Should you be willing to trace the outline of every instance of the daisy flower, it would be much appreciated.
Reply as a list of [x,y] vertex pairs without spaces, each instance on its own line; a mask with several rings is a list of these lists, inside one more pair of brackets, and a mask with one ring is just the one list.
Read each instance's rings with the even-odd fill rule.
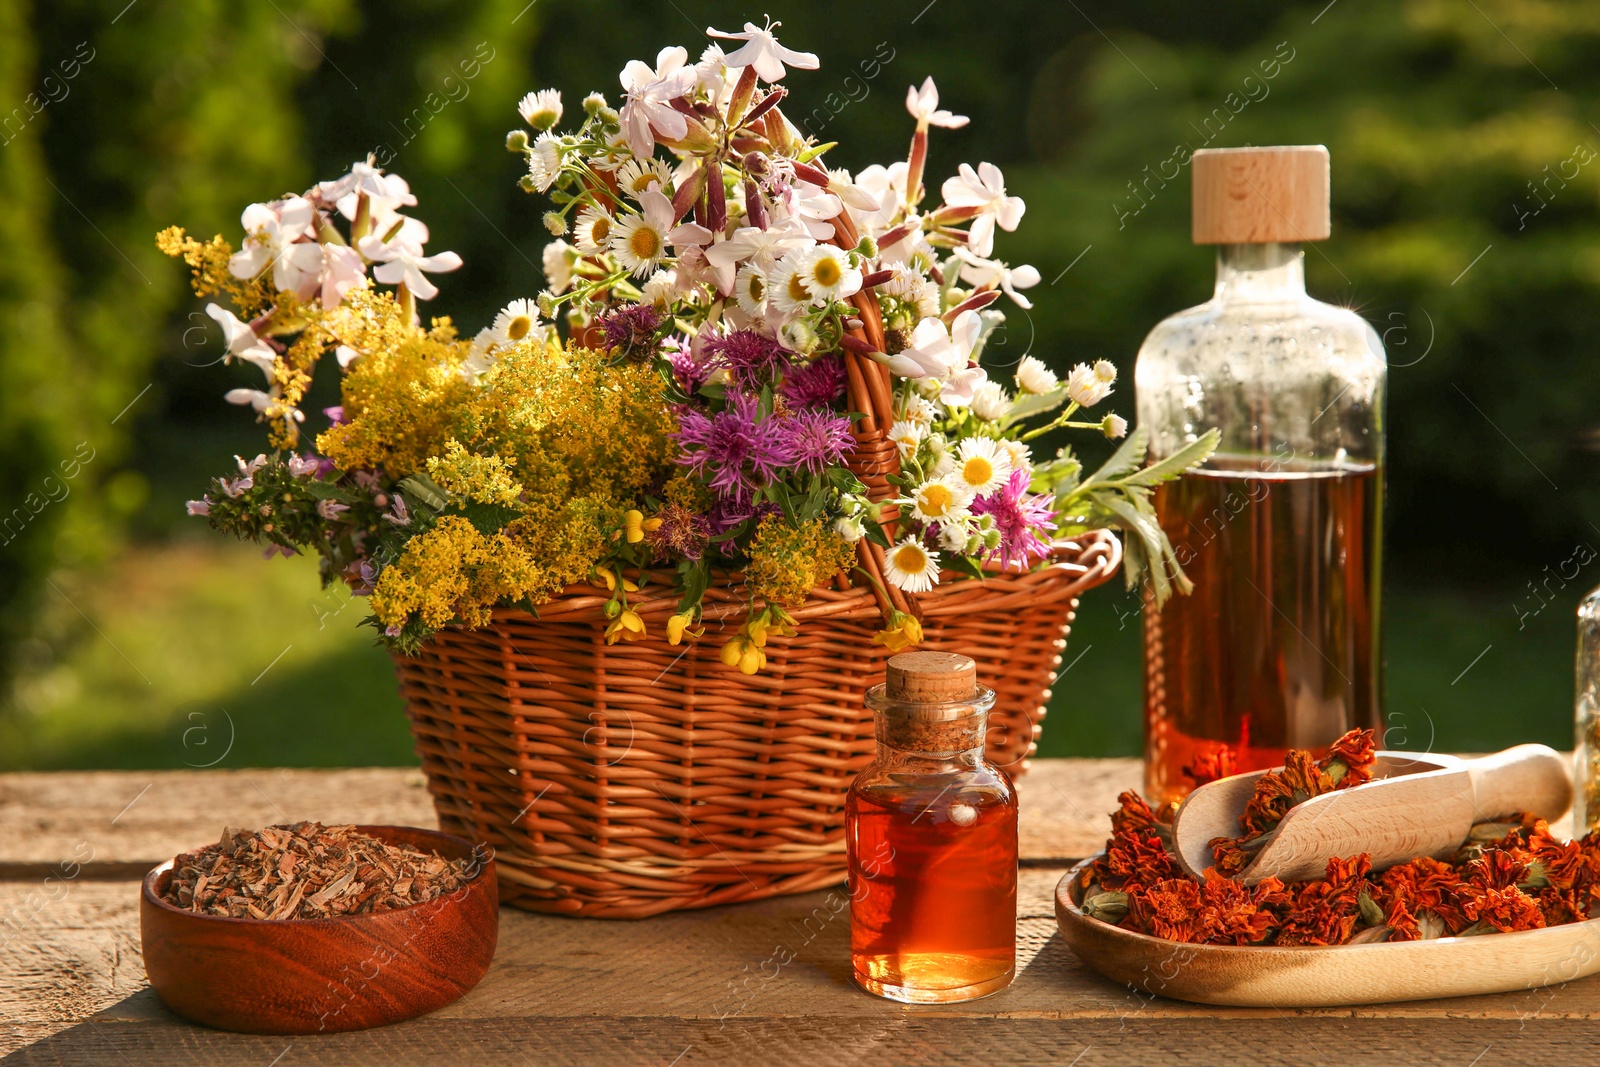
[[519,299],[512,302],[498,313],[489,329],[487,340],[490,346],[514,344],[521,341],[533,331],[537,323],[537,310],[534,302],[526,299]]
[[1010,398],[998,382],[986,381],[974,388],[971,403],[971,409],[978,418],[991,421],[1001,418],[1010,407]]
[[1086,408],[1094,406],[1107,397],[1111,391],[1110,385],[1115,376],[1114,366],[1111,370],[1111,379],[1106,379],[1099,376],[1095,369],[1083,364],[1077,364],[1071,371],[1067,380],[1066,389],[1069,399]]
[[778,263],[776,276],[772,280],[771,295],[778,310],[788,315],[800,314],[812,308],[817,302],[806,282],[809,255],[802,252],[788,255]]
[[657,185],[663,190],[667,190],[671,177],[671,173],[662,161],[652,158],[630,160],[621,166],[616,173],[618,184],[621,189],[635,198],[642,196],[653,184]]
[[747,263],[738,269],[734,285],[734,295],[739,308],[752,317],[758,317],[766,314],[769,291],[767,275],[761,268],[752,263]]
[[901,461],[905,461],[915,454],[924,437],[924,426],[915,422],[902,420],[892,424],[888,437],[896,444]]
[[933,401],[918,395],[912,394],[896,400],[895,415],[897,420],[903,420],[917,425],[926,430],[938,413]]
[[576,250],[564,240],[557,240],[546,245],[542,253],[542,267],[549,291],[553,294],[560,294],[571,286],[576,258]]
[[1021,390],[1033,394],[1042,395],[1054,392],[1059,386],[1059,380],[1056,374],[1042,361],[1036,357],[1024,356],[1018,365],[1015,377],[1016,383]]
[[1033,469],[1031,458],[1031,451],[1028,445],[1020,441],[1014,440],[1005,440],[1000,442],[1001,446],[1006,452],[1011,464],[1013,474],[1019,471],[1023,473],[1026,480],[1031,480]]
[[528,125],[538,130],[547,131],[559,122],[563,113],[563,109],[560,91],[553,89],[547,89],[534,92],[530,92],[522,98],[517,107],[519,114]]
[[907,540],[893,546],[885,556],[884,575],[888,582],[898,588],[913,593],[928,592],[938,581],[939,559],[937,553],[930,552],[919,541]]
[[561,169],[560,141],[554,134],[547,132],[540,135],[529,150],[529,176],[535,188],[540,192],[546,192],[554,182]]
[[963,485],[976,495],[988,493],[1004,485],[1012,471],[1012,467],[1009,455],[999,442],[988,438],[976,437],[963,440],[958,447],[954,472],[959,484]]
[[586,255],[597,255],[606,251],[615,226],[613,218],[603,209],[596,205],[591,204],[583,209],[579,214],[575,231],[576,247]]
[[649,190],[641,196],[642,213],[629,215],[617,224],[610,246],[619,264],[637,277],[645,277],[665,259],[669,241],[668,234],[674,220],[671,202],[658,190]]
[[655,306],[659,309],[665,309],[671,302],[676,289],[676,279],[675,272],[668,270],[657,270],[641,290],[641,303]]
[[927,481],[917,488],[910,497],[910,503],[914,517],[922,521],[944,524],[958,522],[966,517],[974,497],[968,488],[951,476]]
[[840,300],[859,292],[862,279],[861,271],[851,267],[843,251],[831,245],[818,245],[802,256],[797,265],[800,282],[814,298],[826,300]]

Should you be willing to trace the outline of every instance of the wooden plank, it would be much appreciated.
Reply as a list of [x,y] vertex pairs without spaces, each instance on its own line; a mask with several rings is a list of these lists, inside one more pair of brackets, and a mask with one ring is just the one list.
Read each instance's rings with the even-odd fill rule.
[[[82,867],[73,877],[130,877],[179,853],[216,839],[224,825],[252,826],[303,819],[337,822],[437,825],[420,772],[400,767],[346,770],[228,770],[144,772],[32,772],[0,775],[0,879],[36,881],[58,867],[67,872]],[[1022,803],[1021,849],[1024,859],[1043,862],[1075,859],[1099,849],[1109,830],[1108,814],[1119,791],[1137,786],[1139,772],[1136,760],[1036,760],[1019,783]]]
[[[705,1033],[743,1027],[771,1018],[889,1020],[907,1013],[955,1020],[985,1017],[1119,1025],[1138,1023],[1196,1027],[1220,1018],[1269,1022],[1286,1014],[1321,1020],[1362,1020],[1379,1029],[1399,1022],[1449,1018],[1461,1025],[1550,1020],[1600,1024],[1600,977],[1518,994],[1298,1012],[1217,1008],[1152,998],[1103,980],[1081,965],[1061,941],[1053,916],[1052,893],[1061,870],[1024,870],[1019,905],[1019,976],[1008,990],[985,1000],[933,1009],[909,1009],[860,993],[849,982],[847,896],[838,890],[632,922],[578,920],[503,910],[499,950],[489,975],[468,997],[429,1018],[430,1025],[460,1023],[464,1033],[482,1033],[478,1023],[558,1031],[563,1019],[695,1020]],[[135,884],[77,883],[41,905],[37,887],[0,886],[0,915],[14,918],[0,947],[0,1054],[82,1023],[169,1032],[168,1047],[191,1046],[201,1031],[173,1018],[145,986],[139,957]],[[92,1028],[71,1039],[93,1046]]]

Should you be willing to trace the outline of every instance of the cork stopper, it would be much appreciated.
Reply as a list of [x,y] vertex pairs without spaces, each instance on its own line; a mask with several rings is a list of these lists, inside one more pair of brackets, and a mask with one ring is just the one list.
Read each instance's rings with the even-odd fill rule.
[[917,703],[941,703],[974,699],[977,694],[976,663],[971,657],[949,653],[923,651],[902,653],[888,659],[886,671],[886,695],[893,700]]
[[1329,153],[1323,145],[1199,150],[1193,153],[1191,164],[1193,188],[1192,233],[1195,244],[1294,243],[1326,239],[1330,232],[1329,203]]

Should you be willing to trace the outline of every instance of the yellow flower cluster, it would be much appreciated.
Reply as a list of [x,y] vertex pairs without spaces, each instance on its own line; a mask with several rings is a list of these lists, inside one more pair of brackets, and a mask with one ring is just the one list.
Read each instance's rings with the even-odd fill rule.
[[524,493],[523,486],[512,475],[513,460],[507,460],[498,455],[478,455],[467,451],[452,438],[447,444],[445,457],[432,456],[427,459],[427,470],[434,483],[447,492],[477,503],[515,505]]
[[855,557],[855,546],[838,535],[821,519],[795,526],[779,515],[770,515],[761,520],[749,549],[750,563],[744,574],[752,594],[769,602],[791,607],[801,606],[813,588],[851,566]]
[[172,226],[160,232],[156,239],[158,249],[169,256],[182,259],[191,268],[193,289],[198,297],[204,298],[223,293],[232,296],[241,315],[246,318],[252,317],[272,304],[272,295],[268,284],[270,273],[256,279],[244,280],[234,277],[227,266],[234,251],[230,243],[218,234],[206,243],[190,237],[182,227]]

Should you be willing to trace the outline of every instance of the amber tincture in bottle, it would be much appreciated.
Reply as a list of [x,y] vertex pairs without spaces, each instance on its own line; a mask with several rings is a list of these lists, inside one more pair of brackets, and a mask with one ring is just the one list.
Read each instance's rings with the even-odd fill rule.
[[1166,458],[1214,427],[1222,433],[1218,451],[1204,466],[1156,489],[1154,507],[1195,592],[1145,610],[1146,797],[1154,804],[1180,798],[1196,784],[1190,769],[1226,774],[1280,765],[1289,747],[1318,752],[1349,728],[1381,728],[1380,563],[1386,360],[1375,330],[1355,312],[1316,301],[1305,292],[1303,243],[1329,235],[1329,158],[1321,145],[1197,151],[1192,160],[1195,243],[1218,245],[1214,298],[1160,322],[1140,348],[1135,373],[1139,424],[1150,433],[1150,459]]
[[877,758],[853,783],[846,801],[853,975],[864,990],[893,1000],[917,1003],[947,1003],[984,997],[1006,987],[1014,975],[1018,854],[1018,803],[1010,777],[985,759],[984,738],[994,692],[978,685],[973,659],[935,651],[899,654],[888,661],[886,683],[869,690],[866,703],[875,711]]

